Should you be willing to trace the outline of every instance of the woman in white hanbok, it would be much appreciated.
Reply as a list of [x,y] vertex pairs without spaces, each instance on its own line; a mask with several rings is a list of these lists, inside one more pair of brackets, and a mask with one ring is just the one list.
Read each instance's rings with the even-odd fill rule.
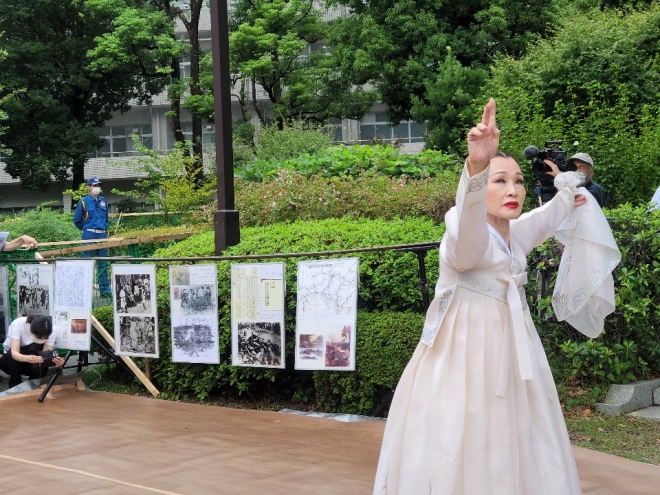
[[520,217],[525,192],[521,170],[514,159],[498,152],[499,132],[495,123],[495,103],[492,99],[485,108],[482,122],[468,132],[468,156],[457,194],[456,205],[446,215],[446,232],[440,247],[440,276],[433,301],[427,313],[422,339],[399,382],[387,421],[374,488],[374,495],[575,495],[581,493],[577,469],[550,368],[528,309],[523,286],[526,281],[526,254],[555,234],[565,246],[553,300],[557,315],[592,337],[601,332],[604,317],[612,311],[614,298],[611,272],[620,258],[608,225],[594,198],[584,189],[578,189],[579,177],[571,172],[559,174],[555,182],[559,193],[550,202]]

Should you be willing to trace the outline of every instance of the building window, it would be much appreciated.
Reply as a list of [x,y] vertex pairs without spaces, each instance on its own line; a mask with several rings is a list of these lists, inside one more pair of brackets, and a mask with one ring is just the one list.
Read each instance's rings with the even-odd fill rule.
[[[202,142],[203,148],[210,148],[214,149],[215,145],[215,130],[213,124],[202,122]],[[192,134],[192,122],[182,122],[181,125],[184,136],[186,140],[192,142],[193,137]]]
[[115,157],[139,154],[139,152],[135,150],[135,146],[133,140],[133,135],[138,134],[141,143],[145,148],[153,149],[153,140],[151,124],[136,124],[128,126],[108,126],[104,127],[99,130],[99,135],[105,139],[105,143],[101,149],[97,152],[97,156]]
[[387,122],[387,116],[385,112],[374,112],[376,113],[366,115],[360,123],[360,131],[359,142],[379,141],[392,142],[398,141],[402,144],[413,143],[420,143],[424,141],[424,135],[426,131],[426,124],[409,121],[402,121],[398,125],[392,126]]
[[191,77],[191,60],[190,55],[186,55],[180,59],[179,64],[179,74],[182,79]]

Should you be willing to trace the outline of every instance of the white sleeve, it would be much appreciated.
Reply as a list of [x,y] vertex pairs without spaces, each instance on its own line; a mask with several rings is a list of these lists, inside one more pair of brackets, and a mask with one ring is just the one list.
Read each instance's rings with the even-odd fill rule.
[[482,260],[489,244],[490,235],[487,225],[486,195],[489,172],[488,167],[483,171],[470,177],[466,167],[464,167],[457,192],[456,199],[456,206],[450,209],[445,218],[446,232],[445,230],[446,247],[444,253],[447,264],[458,271],[463,271],[473,267]]

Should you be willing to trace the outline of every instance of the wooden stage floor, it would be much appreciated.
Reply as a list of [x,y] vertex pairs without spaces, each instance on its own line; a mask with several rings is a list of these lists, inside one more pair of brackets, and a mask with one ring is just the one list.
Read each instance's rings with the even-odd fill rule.
[[[35,396],[0,400],[0,488],[3,493],[14,495],[40,495],[45,493],[111,495],[160,493],[164,494],[217,495],[366,495],[371,493],[384,422],[349,423],[273,412],[248,411],[157,400],[140,397],[80,391],[70,388],[53,392],[53,397],[39,404]],[[643,464],[575,447],[584,495],[660,495],[660,467]]]

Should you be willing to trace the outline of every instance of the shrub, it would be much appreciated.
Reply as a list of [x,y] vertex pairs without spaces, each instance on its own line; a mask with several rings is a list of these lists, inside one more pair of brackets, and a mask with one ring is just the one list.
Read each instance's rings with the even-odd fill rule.
[[534,297],[536,280],[535,268],[539,262],[559,265],[560,249],[551,241],[540,247],[530,259],[530,280],[528,286],[529,302],[544,313],[544,317],[536,317],[537,326],[548,352],[565,356],[566,369],[554,374],[563,376],[572,375],[584,383],[604,382],[625,383],[629,381],[647,378],[651,372],[660,372],[660,261],[660,238],[657,234],[660,229],[660,211],[649,212],[646,207],[633,207],[627,204],[605,212],[622,255],[621,262],[614,272],[616,311],[606,319],[604,332],[596,341],[590,341],[567,324],[554,322],[550,301],[554,280],[552,280],[547,298],[536,302]]
[[22,235],[28,235],[33,237],[39,242],[50,242],[79,239],[81,234],[77,227],[73,223],[73,215],[70,213],[60,213],[45,207],[37,207],[36,209],[24,212],[20,216],[10,217],[6,218],[0,222],[0,230],[10,232],[10,239],[18,237]]
[[[240,214],[241,225],[256,226],[300,220],[318,220],[348,216],[354,218],[390,219],[409,216],[429,218],[440,224],[447,210],[453,206],[458,179],[456,175],[448,172],[433,178],[413,180],[404,177],[398,178],[362,175],[356,178],[327,178],[315,176],[308,179],[293,171],[280,171],[276,179],[268,182],[252,183],[240,180],[236,181],[236,204]],[[217,208],[217,202],[201,210],[202,222],[212,223],[212,214]]]
[[[296,295],[296,266],[299,259],[289,258],[284,260],[286,265],[286,370],[232,367],[228,358],[231,354],[230,317],[230,261],[218,262],[219,284],[219,313],[221,365],[180,364],[171,362],[168,270],[164,264],[159,266],[157,277],[161,359],[152,363],[152,373],[161,390],[171,397],[195,396],[201,398],[220,393],[261,393],[271,390],[304,400],[311,400],[314,396],[312,372],[293,371]],[[224,254],[235,255],[324,251],[430,241],[440,239],[443,230],[428,219],[391,220],[353,220],[343,219],[273,225],[267,228],[257,227],[242,229],[240,245],[228,247]],[[418,311],[421,305],[421,295],[418,283],[418,264],[414,253],[391,251],[360,253],[360,286],[357,305],[363,310]],[[214,241],[213,232],[205,232],[155,253],[154,257],[205,256],[213,255]],[[429,280],[436,280],[438,271],[438,250],[432,250],[425,256]]]
[[318,405],[327,410],[358,414],[373,415],[396,386],[419,341],[424,321],[424,315],[420,313],[383,311],[369,312],[359,311],[357,322],[356,357],[356,371],[349,373],[314,371],[314,383]]
[[299,121],[294,121],[286,125],[280,130],[276,125],[272,125],[260,128],[257,132],[255,153],[257,158],[263,160],[282,160],[316,152],[329,147],[333,145],[333,136],[320,127],[306,127],[304,123]]
[[281,169],[295,170],[306,178],[315,175],[326,177],[357,177],[363,174],[397,177],[404,175],[410,178],[417,179],[441,174],[447,170],[459,173],[462,168],[462,160],[453,155],[445,154],[439,151],[427,150],[417,154],[403,154],[396,147],[379,145],[372,146],[362,145],[344,146],[342,145],[320,150],[313,153],[297,154],[288,159],[270,158],[258,159],[236,172],[236,176],[248,182],[257,182],[276,178]]

